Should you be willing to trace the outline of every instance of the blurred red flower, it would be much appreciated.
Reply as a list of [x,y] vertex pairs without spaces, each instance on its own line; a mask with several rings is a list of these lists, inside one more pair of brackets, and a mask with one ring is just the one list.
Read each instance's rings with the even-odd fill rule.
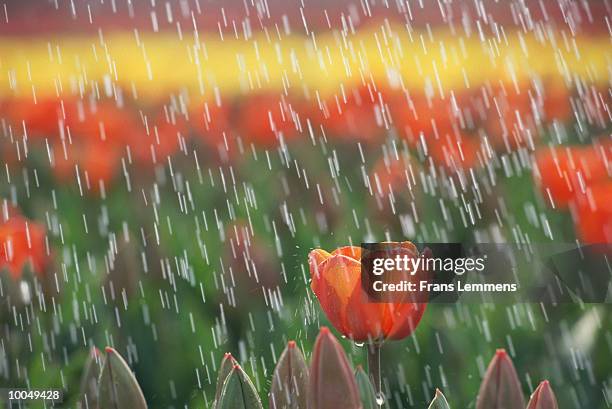
[[595,244],[612,243],[612,180],[608,180],[588,187],[585,194],[577,195],[570,206],[575,223],[578,235],[584,243]]
[[46,265],[49,261],[45,240],[45,227],[38,223],[30,221],[16,212],[9,212],[8,217],[2,217],[0,220],[0,269],[7,269],[11,276],[15,279],[20,278],[25,267],[29,265],[33,272],[39,275],[44,274]]
[[258,146],[268,147],[277,146],[282,140],[286,142],[297,134],[296,120],[295,116],[297,113],[293,104],[285,97],[280,97],[270,94],[262,93],[255,95],[245,97],[239,103],[231,118],[239,137],[243,139],[246,143],[253,143]]
[[372,141],[385,132],[385,104],[383,100],[383,94],[370,86],[362,86],[346,90],[327,99],[317,114],[316,124],[322,126],[326,134],[343,140],[360,141]]
[[567,86],[554,82],[550,82],[545,85],[545,92],[543,104],[544,115],[546,120],[550,121],[557,120],[563,122],[567,121],[572,117],[571,94]]
[[460,169],[467,169],[475,167],[481,164],[481,158],[483,155],[478,156],[481,151],[481,144],[478,138],[461,134],[447,133],[442,136],[439,140],[432,140],[427,146],[429,154],[436,164],[442,165],[451,170]]
[[[370,302],[366,293],[361,284],[361,247],[346,246],[335,250],[331,253],[321,249],[315,249],[309,253],[309,262],[311,278],[311,287],[318,299],[325,314],[335,328],[347,337],[357,342],[372,341],[388,339],[402,339],[410,335],[416,328],[424,312],[426,305],[425,303]],[[418,257],[418,252],[415,246],[409,242],[400,243],[401,249],[412,257]]]
[[408,141],[411,147],[415,147],[420,143],[422,138],[428,143],[436,137],[451,131],[455,122],[455,116],[453,115],[452,102],[451,98],[429,97],[422,93],[407,94],[401,93],[397,93],[390,97],[390,101],[389,107],[394,125],[400,135]]
[[541,108],[533,90],[525,84],[520,84],[518,87],[510,84],[494,88],[489,100],[485,126],[487,132],[491,139],[491,143],[496,150],[512,151],[520,147],[532,147],[538,137],[536,123],[537,113]]
[[198,135],[207,143],[213,146],[226,143],[225,139],[229,136],[231,128],[230,116],[231,112],[229,104],[223,104],[212,101],[208,101],[197,105],[190,112],[190,123],[194,128]]
[[72,101],[65,105],[66,116],[64,137],[60,140],[55,140],[51,145],[55,161],[53,170],[57,178],[64,181],[76,176],[77,169],[87,188],[98,189],[101,183],[108,183],[114,176],[119,167],[121,154],[125,151],[125,144],[134,131],[134,120],[127,110],[119,108],[114,102],[106,101],[98,101],[94,104],[85,104],[81,101]]
[[547,200],[552,200],[555,207],[565,208],[578,193],[585,190],[586,186],[595,182],[608,179],[610,175],[608,169],[612,159],[612,142],[583,147],[579,146],[571,146],[541,149],[537,152],[535,162],[535,178]]
[[16,98],[8,100],[2,108],[4,114],[11,123],[22,133],[24,125],[28,136],[34,138],[55,138],[59,135],[62,124],[65,119],[65,104],[69,102],[55,97],[48,97],[39,99],[35,101],[30,98]]
[[127,136],[125,144],[128,146],[133,160],[138,164],[147,166],[166,163],[167,159],[178,151],[189,133],[188,122],[184,116],[175,112],[167,112],[170,110],[164,110],[156,115],[150,116],[144,116],[142,123],[137,126],[135,131]]

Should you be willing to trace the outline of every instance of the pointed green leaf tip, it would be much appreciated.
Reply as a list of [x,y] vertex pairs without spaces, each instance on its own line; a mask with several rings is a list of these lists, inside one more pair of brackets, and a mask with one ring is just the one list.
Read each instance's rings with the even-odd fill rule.
[[309,409],[361,409],[362,406],[357,386],[351,366],[341,345],[326,327],[322,327],[316,340],[312,355],[309,388]]
[[428,408],[429,409],[450,409],[449,405],[445,397],[442,392],[438,389],[436,389],[436,392],[434,397],[431,403]]
[[132,372],[127,364],[117,351],[110,347],[105,348],[106,358],[100,377],[99,388],[99,408],[126,409],[146,409],[147,405],[141,390]]
[[263,409],[262,405],[255,387],[247,375],[240,366],[235,365],[227,377],[223,386],[223,390],[217,403],[214,409]]
[[355,372],[355,377],[361,400],[364,409],[380,409],[376,402],[376,394],[370,378],[367,373],[363,370],[362,366],[358,366]]
[[80,397],[77,403],[77,409],[98,408],[98,383],[100,376],[103,358],[99,350],[94,346],[90,351],[86,360],[81,378],[80,391]]
[[215,397],[215,402],[218,402],[220,396],[222,392],[225,381],[227,377],[235,366],[239,364],[234,358],[231,353],[225,353],[223,358],[219,367],[217,378]]
[[307,398],[309,378],[309,373],[307,364],[301,351],[294,341],[289,341],[286,348],[282,353],[279,359],[273,375],[269,399],[269,405],[270,409],[307,409]]
[[505,350],[499,348],[488,367],[481,385],[477,399],[476,405],[476,409],[521,409],[525,408],[525,401],[518,376],[511,360]]
[[558,406],[556,398],[548,381],[545,380],[541,382],[532,395],[528,405],[526,409],[558,409]]

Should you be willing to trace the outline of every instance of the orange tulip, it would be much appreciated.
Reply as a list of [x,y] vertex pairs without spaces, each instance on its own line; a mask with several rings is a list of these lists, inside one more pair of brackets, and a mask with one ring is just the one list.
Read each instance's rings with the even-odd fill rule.
[[[346,246],[335,250],[331,253],[321,249],[315,249],[309,253],[309,262],[311,277],[311,287],[318,299],[327,317],[335,328],[347,337],[357,342],[372,341],[378,341],[386,339],[401,339],[410,335],[416,328],[425,310],[425,303],[371,302],[361,283],[361,247]],[[409,242],[398,244],[402,251],[414,257],[418,257],[418,252],[415,246]]]
[[46,249],[45,238],[45,231],[43,226],[37,223],[30,221],[18,214],[9,213],[7,220],[0,220],[0,270],[7,269],[14,279],[19,279],[25,266],[29,264],[33,272],[42,275],[49,260]]

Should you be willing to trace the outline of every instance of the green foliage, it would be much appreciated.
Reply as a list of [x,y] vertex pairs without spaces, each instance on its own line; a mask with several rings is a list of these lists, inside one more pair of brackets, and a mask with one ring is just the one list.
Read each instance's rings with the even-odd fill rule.
[[379,407],[376,402],[376,394],[370,378],[366,372],[364,371],[362,366],[357,366],[355,373],[355,377],[363,406],[363,409],[378,409]]

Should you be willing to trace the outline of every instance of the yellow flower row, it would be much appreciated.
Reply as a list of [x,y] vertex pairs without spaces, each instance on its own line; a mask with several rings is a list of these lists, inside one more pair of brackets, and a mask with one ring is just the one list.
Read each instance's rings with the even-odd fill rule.
[[52,95],[87,92],[97,88],[102,94],[117,86],[151,96],[163,96],[171,92],[188,91],[190,96],[245,93],[254,90],[268,90],[327,95],[349,85],[373,79],[376,83],[446,93],[451,90],[480,85],[486,81],[520,81],[534,77],[568,82],[577,75],[589,82],[605,84],[609,81],[612,53],[609,37],[573,37],[560,32],[539,36],[533,33],[509,32],[499,36],[484,37],[475,32],[470,35],[453,33],[447,30],[429,32],[414,32],[400,26],[382,26],[378,28],[365,28],[353,33],[330,32],[312,36],[294,35],[283,36],[271,31],[258,33],[249,39],[221,38],[220,33],[208,32],[198,34],[117,32],[107,35],[72,37],[67,35],[49,38],[0,37],[0,96]]

